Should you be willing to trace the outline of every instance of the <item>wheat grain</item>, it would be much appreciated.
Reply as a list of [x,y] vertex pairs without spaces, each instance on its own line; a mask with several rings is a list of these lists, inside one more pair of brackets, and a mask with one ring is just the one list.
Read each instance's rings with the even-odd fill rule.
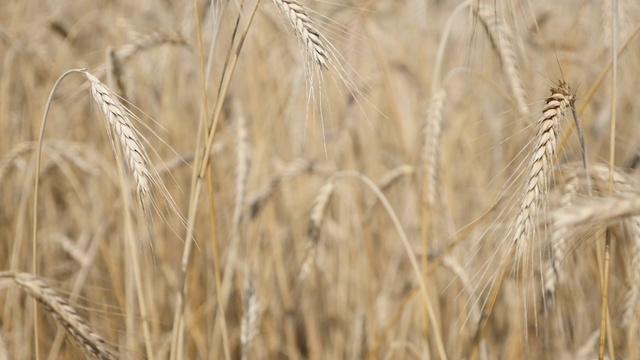
[[0,279],[11,280],[29,295],[39,302],[47,312],[49,312],[60,324],[75,342],[77,342],[90,358],[102,360],[107,360],[116,359],[115,355],[111,351],[104,340],[99,334],[95,333],[84,319],[78,315],[74,308],[71,306],[52,289],[41,280],[31,274],[16,272],[0,272]]
[[273,0],[273,2],[289,20],[299,40],[304,46],[305,51],[308,57],[315,61],[321,68],[327,68],[330,61],[328,48],[323,37],[317,29],[308,15],[304,6],[297,0]]
[[534,231],[534,223],[537,216],[538,208],[544,205],[544,195],[547,190],[549,172],[552,166],[557,148],[557,138],[559,125],[566,117],[566,112],[573,97],[572,92],[565,83],[560,83],[559,86],[551,89],[551,94],[546,100],[546,104],[543,110],[542,116],[538,121],[538,131],[535,145],[530,161],[523,194],[519,210],[517,214],[512,241],[517,247],[517,259],[521,259],[525,252],[528,241]]

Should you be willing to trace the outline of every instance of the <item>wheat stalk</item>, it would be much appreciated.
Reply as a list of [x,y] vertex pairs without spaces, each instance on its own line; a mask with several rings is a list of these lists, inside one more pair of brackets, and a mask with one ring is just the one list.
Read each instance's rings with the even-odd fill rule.
[[556,87],[551,89],[551,94],[546,100],[546,104],[543,110],[542,116],[538,121],[538,131],[535,145],[530,161],[523,195],[515,223],[512,243],[517,246],[517,258],[520,259],[525,252],[528,241],[534,231],[534,222],[538,214],[538,208],[542,206],[547,189],[549,172],[552,166],[557,148],[559,124],[565,119],[567,110],[570,106],[573,96],[571,91],[566,84],[562,82]]
[[45,310],[51,314],[54,318],[65,330],[75,342],[79,344],[89,357],[93,359],[106,360],[116,359],[116,357],[111,351],[104,340],[99,334],[95,333],[84,319],[78,315],[75,309],[71,306],[52,289],[41,280],[30,273],[12,272],[6,272],[0,272],[0,280],[10,280],[22,289],[30,296],[39,302]]
[[272,0],[276,6],[289,20],[299,40],[304,46],[307,56],[313,60],[322,68],[328,68],[329,58],[329,52],[323,36],[321,35],[308,15],[304,6],[297,0]]

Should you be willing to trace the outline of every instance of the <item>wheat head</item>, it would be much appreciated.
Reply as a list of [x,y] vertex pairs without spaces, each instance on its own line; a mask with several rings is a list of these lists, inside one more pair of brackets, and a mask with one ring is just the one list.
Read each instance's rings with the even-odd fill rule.
[[528,167],[528,173],[525,183],[524,192],[516,218],[513,235],[512,242],[517,248],[517,259],[521,259],[526,250],[527,243],[534,231],[534,226],[538,212],[538,208],[544,205],[544,196],[547,191],[549,174],[553,163],[557,148],[559,124],[566,118],[566,111],[570,108],[570,104],[573,99],[572,90],[562,81],[558,86],[551,89],[551,94],[546,100],[546,104],[541,117],[538,121],[538,131]]
[[310,58],[322,68],[328,68],[329,61],[329,52],[327,46],[323,37],[317,29],[308,15],[304,6],[297,0],[272,0],[276,6],[289,20],[296,34],[300,41],[305,47],[305,51]]
[[101,360],[112,360],[117,358],[111,351],[102,337],[93,331],[89,325],[82,317],[78,315],[75,309],[71,306],[52,289],[45,284],[42,280],[33,275],[28,273],[14,272],[6,271],[8,272],[0,272],[0,280],[9,280],[13,282],[30,296],[39,302],[46,311],[51,314],[70,336],[84,351],[89,358]]
[[140,140],[138,132],[129,117],[129,112],[121,103],[112,91],[95,77],[88,72],[83,72],[90,83],[90,91],[93,98],[100,108],[108,124],[108,129],[113,132],[122,149],[128,166],[132,173],[137,186],[137,191],[141,198],[145,200],[150,198],[151,194],[151,186],[152,182],[149,167],[150,161]]

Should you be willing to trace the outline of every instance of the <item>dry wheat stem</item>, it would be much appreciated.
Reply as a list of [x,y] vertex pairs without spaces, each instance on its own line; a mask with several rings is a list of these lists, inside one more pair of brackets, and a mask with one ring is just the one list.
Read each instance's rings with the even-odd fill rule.
[[544,196],[547,190],[550,172],[556,154],[559,124],[566,118],[566,112],[570,105],[572,93],[564,83],[560,83],[558,87],[551,89],[551,95],[547,98],[542,116],[538,121],[539,130],[536,137],[536,141],[530,161],[523,194],[519,210],[516,218],[512,240],[513,245],[517,246],[516,259],[521,259],[526,252],[528,242],[534,232],[535,223],[539,208],[544,206]]
[[304,45],[307,56],[314,60],[321,68],[327,68],[330,61],[327,46],[323,37],[317,29],[308,15],[304,6],[297,0],[273,0],[273,2],[287,18],[293,27],[295,32],[298,37],[300,42]]
[[106,360],[116,359],[116,357],[111,351],[102,337],[93,331],[87,322],[77,314],[76,310],[71,306],[52,289],[45,284],[42,280],[31,274],[18,272],[0,272],[0,279],[8,279],[12,281],[30,296],[39,302],[46,311],[51,314],[54,318],[65,330],[70,336],[84,351],[86,355],[93,359]]
[[[209,166],[211,151],[222,112],[224,103],[224,99],[228,92],[231,80],[235,71],[241,51],[260,2],[256,1],[250,11],[244,28],[241,33],[239,42],[229,63],[220,86],[213,115],[213,120],[206,136],[205,148],[202,156],[194,167],[191,193],[189,197],[188,213],[186,227],[185,245],[182,255],[180,277],[180,285],[176,292],[176,300],[172,333],[170,360],[174,360],[183,355],[181,344],[183,340],[184,327],[185,291],[187,272],[194,240],[195,225],[199,199],[203,180],[207,176],[206,172]],[[228,354],[224,345],[225,356]]]

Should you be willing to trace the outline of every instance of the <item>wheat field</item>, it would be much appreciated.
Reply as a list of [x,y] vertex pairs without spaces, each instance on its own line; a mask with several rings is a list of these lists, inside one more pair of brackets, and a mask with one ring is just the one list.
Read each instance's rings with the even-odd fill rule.
[[0,17],[0,359],[477,359],[640,359],[640,181],[640,108],[635,91],[640,70],[640,5],[633,1],[386,0],[38,1],[3,0]]

